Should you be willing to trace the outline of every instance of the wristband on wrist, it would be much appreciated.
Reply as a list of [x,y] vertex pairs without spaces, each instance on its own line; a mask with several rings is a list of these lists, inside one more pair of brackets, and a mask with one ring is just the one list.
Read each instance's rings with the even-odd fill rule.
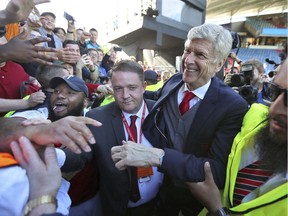
[[43,195],[43,196],[36,198],[28,202],[25,207],[24,212],[24,216],[30,215],[28,214],[35,208],[43,204],[53,204],[57,206],[57,201],[55,197],[50,195]]
[[94,70],[90,70],[90,72],[95,72],[95,67]]
[[68,31],[67,29],[67,33],[73,34],[75,32]]

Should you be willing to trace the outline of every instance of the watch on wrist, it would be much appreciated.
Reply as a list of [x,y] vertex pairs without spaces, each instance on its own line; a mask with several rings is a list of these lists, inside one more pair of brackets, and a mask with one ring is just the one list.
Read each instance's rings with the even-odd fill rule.
[[55,197],[50,195],[43,195],[43,196],[36,198],[28,202],[25,207],[24,212],[24,216],[30,215],[28,214],[35,208],[43,204],[47,204],[49,203],[53,204],[57,206],[57,201]]

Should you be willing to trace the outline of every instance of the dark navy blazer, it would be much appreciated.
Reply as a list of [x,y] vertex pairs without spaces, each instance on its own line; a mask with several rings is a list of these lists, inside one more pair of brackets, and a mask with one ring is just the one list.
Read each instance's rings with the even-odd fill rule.
[[248,105],[246,101],[218,78],[213,76],[207,92],[200,105],[190,128],[183,152],[178,151],[174,149],[167,133],[163,115],[162,105],[166,102],[168,97],[175,92],[183,85],[182,74],[176,74],[167,81],[160,92],[160,96],[151,111],[150,111],[143,124],[143,133],[153,146],[165,149],[165,154],[160,171],[175,179],[196,182],[205,180],[204,167],[205,161],[209,161],[216,184],[220,187],[224,186],[227,161],[229,155],[233,140],[236,135],[240,130],[243,118],[248,109]]

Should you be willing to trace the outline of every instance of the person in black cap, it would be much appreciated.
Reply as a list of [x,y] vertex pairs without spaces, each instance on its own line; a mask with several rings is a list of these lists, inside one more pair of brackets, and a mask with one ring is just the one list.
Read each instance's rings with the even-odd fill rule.
[[83,115],[84,108],[87,107],[88,103],[87,96],[88,98],[88,88],[83,80],[76,76],[69,75],[62,78],[60,77],[55,77],[51,80],[49,84],[50,88],[55,89],[50,98],[49,110],[50,120],[54,121],[58,119],[62,118],[68,115],[79,116]]

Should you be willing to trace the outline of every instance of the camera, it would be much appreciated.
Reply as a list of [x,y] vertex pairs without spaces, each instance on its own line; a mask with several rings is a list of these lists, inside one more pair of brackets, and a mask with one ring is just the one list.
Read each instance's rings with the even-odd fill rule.
[[239,74],[234,74],[231,78],[231,86],[239,87],[245,85],[250,85],[250,80],[252,80],[254,75],[253,70],[254,72],[254,68],[252,64],[246,64],[241,67],[241,70]]
[[228,84],[232,87],[240,87],[238,88],[239,92],[239,95],[243,97],[247,102],[250,105],[258,100],[258,89],[252,85],[250,85],[250,81],[253,80],[254,74],[254,66],[251,64],[244,64],[243,66],[242,64],[241,70],[239,74],[234,74],[231,78],[231,84]]
[[258,89],[251,85],[245,85],[241,87],[239,87],[239,95],[243,97],[246,100],[249,105],[251,105],[251,104],[256,102],[258,98]]

